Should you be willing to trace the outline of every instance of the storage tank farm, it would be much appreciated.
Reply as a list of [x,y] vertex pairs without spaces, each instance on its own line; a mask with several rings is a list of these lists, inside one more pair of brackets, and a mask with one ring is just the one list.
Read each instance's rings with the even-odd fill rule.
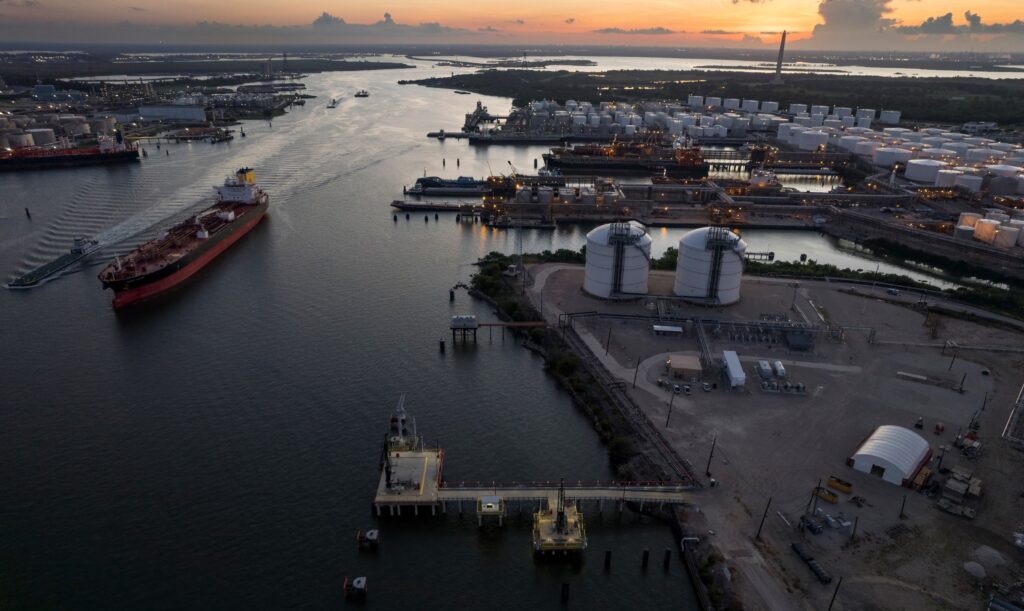
[[744,258],[747,245],[741,238],[724,227],[705,227],[690,231],[680,239],[675,281],[673,291],[676,296],[725,305],[739,301]]
[[604,224],[587,233],[584,291],[599,298],[611,299],[642,295],[647,294],[652,240],[643,225],[635,221]]

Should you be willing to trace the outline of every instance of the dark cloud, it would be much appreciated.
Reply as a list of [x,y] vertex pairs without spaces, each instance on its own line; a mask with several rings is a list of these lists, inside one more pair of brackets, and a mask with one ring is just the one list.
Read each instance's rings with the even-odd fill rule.
[[0,0],[0,6],[19,7],[37,7],[41,6],[41,2],[38,0]]
[[489,26],[482,27],[477,29],[478,32],[493,33],[500,32],[503,30],[487,25]]
[[334,16],[327,12],[323,12],[319,17],[312,22],[313,27],[319,27],[344,25],[345,21],[341,18]]
[[567,24],[572,24],[575,22],[575,18],[570,17],[570,18],[565,19],[564,22]]
[[129,6],[128,8],[133,11],[140,12],[148,12],[148,9],[142,7],[134,6]]
[[643,28],[631,29],[626,29],[615,27],[611,27],[609,28],[605,28],[593,30],[594,33],[603,34],[617,34],[640,35],[664,35],[676,33],[672,30],[662,27]]
[[982,34],[1024,34],[1024,21],[1018,20],[1007,23],[996,23],[986,24],[982,22],[981,16],[966,10],[964,17],[967,23],[963,25],[958,25],[953,22],[953,13],[947,13],[940,16],[930,17],[920,24],[916,25],[905,25],[894,28],[898,33],[913,35],[959,35]]
[[525,23],[526,22],[522,19],[516,19],[512,22],[519,25],[524,25]]

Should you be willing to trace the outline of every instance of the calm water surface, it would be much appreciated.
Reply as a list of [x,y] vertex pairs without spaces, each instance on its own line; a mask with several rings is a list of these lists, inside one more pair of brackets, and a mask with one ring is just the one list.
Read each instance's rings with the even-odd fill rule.
[[[475,98],[394,83],[429,71],[414,70],[316,75],[308,79],[309,91],[321,97],[283,118],[246,124],[247,138],[216,146],[205,143],[166,145],[135,166],[0,175],[0,270],[6,279],[60,255],[76,235],[97,236],[105,248],[86,264],[36,290],[0,292],[3,407],[0,411],[0,583],[4,609],[325,608],[342,605],[340,586],[344,576],[368,575],[373,605],[382,608],[521,607],[556,608],[562,581],[572,585],[572,605],[581,608],[696,608],[681,565],[640,573],[639,551],[674,546],[667,527],[588,514],[591,550],[583,567],[535,566],[530,557],[528,520],[480,531],[471,516],[382,522],[383,548],[378,555],[357,555],[353,533],[377,524],[370,515],[380,436],[399,392],[429,443],[446,447],[448,480],[610,479],[605,450],[587,421],[543,370],[540,358],[499,337],[439,354],[435,345],[452,313],[491,314],[462,293],[450,305],[446,289],[470,276],[472,261],[491,250],[513,250],[510,233],[416,215],[394,221],[388,203],[425,171],[451,176],[531,168],[542,147],[471,148],[464,142],[426,140],[425,131],[459,124]],[[271,212],[262,224],[174,295],[116,316],[95,275],[103,264],[210,202],[211,187],[240,165],[251,165],[272,196]],[[751,249],[867,263],[811,233],[748,232]],[[581,246],[586,227],[526,233],[525,250]],[[682,230],[655,230],[656,251],[675,242]],[[616,551],[615,568],[606,575],[599,560],[605,548]],[[508,107],[508,99],[483,97],[494,108]],[[373,94],[362,101],[350,95],[363,86]],[[326,99],[342,96],[340,108],[327,110]]]

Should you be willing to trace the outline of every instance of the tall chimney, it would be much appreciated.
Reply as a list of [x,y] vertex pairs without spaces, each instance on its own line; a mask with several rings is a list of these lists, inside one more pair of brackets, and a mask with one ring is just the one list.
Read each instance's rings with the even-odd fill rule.
[[780,45],[777,62],[775,76],[772,82],[774,84],[782,84],[783,82],[781,75],[787,33],[785,30],[782,35]]

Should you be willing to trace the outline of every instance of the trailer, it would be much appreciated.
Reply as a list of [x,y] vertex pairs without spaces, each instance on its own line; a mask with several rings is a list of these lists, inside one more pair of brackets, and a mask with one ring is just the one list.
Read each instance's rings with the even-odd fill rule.
[[745,386],[746,376],[736,351],[723,351],[723,357],[726,367],[726,371],[731,389],[739,388]]

